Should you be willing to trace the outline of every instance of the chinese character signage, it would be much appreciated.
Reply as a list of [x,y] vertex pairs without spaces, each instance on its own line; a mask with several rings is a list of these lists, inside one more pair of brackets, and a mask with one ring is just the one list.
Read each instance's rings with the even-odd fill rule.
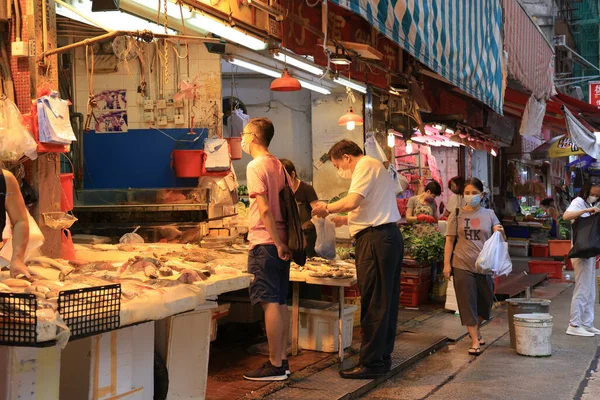
[[594,82],[589,82],[589,100],[590,104],[597,106],[595,107],[600,107],[600,81],[592,81]]

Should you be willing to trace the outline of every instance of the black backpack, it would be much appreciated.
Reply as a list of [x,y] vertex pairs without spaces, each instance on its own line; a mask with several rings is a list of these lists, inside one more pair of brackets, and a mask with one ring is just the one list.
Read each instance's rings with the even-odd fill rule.
[[287,225],[288,242],[287,244],[292,252],[292,261],[293,261],[300,266],[304,266],[306,262],[306,256],[304,238],[302,228],[302,224],[299,216],[298,207],[295,199],[295,195],[292,189],[289,185],[287,172],[284,170],[285,187],[279,192],[280,204],[282,215]]

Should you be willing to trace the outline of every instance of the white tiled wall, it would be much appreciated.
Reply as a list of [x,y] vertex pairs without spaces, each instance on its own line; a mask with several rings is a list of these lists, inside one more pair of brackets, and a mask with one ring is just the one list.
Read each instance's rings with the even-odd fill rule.
[[[220,114],[221,104],[221,78],[220,55],[208,53],[203,43],[189,44],[189,77],[188,73],[188,59],[180,59],[178,68],[176,54],[171,50],[168,59],[169,83],[163,83],[163,95],[165,99],[171,99],[178,90],[179,81],[199,77],[198,82],[202,87],[198,92],[195,111],[195,127],[207,127],[215,121],[212,105],[216,104]],[[138,59],[128,61],[129,73],[124,62],[119,62],[117,73],[95,73],[93,79],[95,93],[108,89],[127,89],[127,107],[129,129],[146,129],[151,127],[149,123],[143,121],[143,100],[137,91],[140,80],[140,68]],[[74,101],[77,111],[86,114],[88,97],[88,80],[86,72],[85,48],[78,48],[75,53],[75,76],[74,89],[75,97]],[[156,71],[150,75],[150,68],[151,60],[155,50],[155,44],[142,44],[145,51],[145,64],[147,87],[147,93],[156,102],[158,96]],[[189,128],[188,100],[184,109],[185,125],[181,126],[171,123],[160,129],[179,128]],[[205,84],[205,78],[212,73],[215,79],[209,89]],[[180,55],[185,56],[185,47],[181,46]],[[161,79],[164,79],[164,73],[160,72]],[[217,123],[218,129],[221,129],[221,124]],[[177,68],[180,72],[177,78]]]

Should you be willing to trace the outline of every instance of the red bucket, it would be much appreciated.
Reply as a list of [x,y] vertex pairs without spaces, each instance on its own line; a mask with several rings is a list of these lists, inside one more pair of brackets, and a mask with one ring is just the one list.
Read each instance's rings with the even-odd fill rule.
[[179,178],[197,178],[201,176],[201,172],[203,169],[205,154],[203,150],[174,150],[171,156],[176,175]]
[[61,211],[65,212],[73,210],[73,184],[74,174],[72,173],[60,174],[61,192]]
[[233,160],[240,160],[242,157],[242,150],[241,143],[242,139],[237,137],[226,138],[227,142],[228,140],[231,158]]

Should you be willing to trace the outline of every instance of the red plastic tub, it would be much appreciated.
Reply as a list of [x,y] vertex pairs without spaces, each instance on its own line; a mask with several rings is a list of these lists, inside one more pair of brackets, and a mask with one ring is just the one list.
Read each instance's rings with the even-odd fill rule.
[[552,257],[561,257],[566,256],[569,252],[571,248],[571,240],[548,240],[549,250],[549,255]]
[[228,138],[226,139],[229,145],[229,149],[232,161],[233,160],[238,160],[242,158],[242,150],[241,143],[242,139],[237,137],[231,137],[233,138]]
[[562,272],[564,263],[560,261],[539,261],[533,260],[529,262],[530,274],[547,274],[549,278],[556,279],[562,279]]
[[531,244],[531,247],[532,257],[537,257],[542,258],[549,257],[549,246],[545,244]]
[[60,174],[61,192],[61,211],[66,212],[73,210],[73,184],[74,174],[72,173]]
[[400,304],[406,307],[416,307],[420,305],[426,301],[428,296],[429,291],[430,281],[423,281],[418,284],[406,284],[408,283],[401,284]]

